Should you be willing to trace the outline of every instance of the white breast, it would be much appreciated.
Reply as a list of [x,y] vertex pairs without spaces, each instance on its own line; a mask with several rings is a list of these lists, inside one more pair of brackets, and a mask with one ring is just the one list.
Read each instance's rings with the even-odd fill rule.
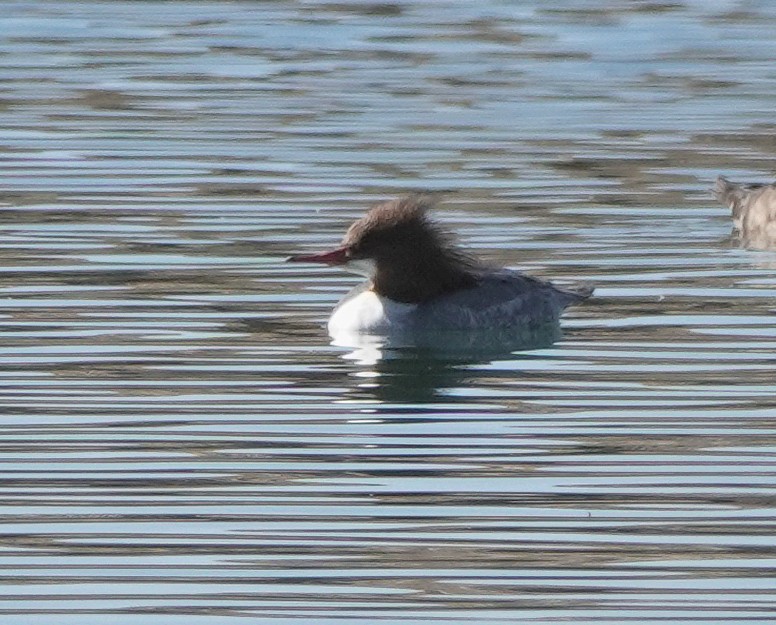
[[407,304],[398,302],[382,297],[371,291],[364,291],[346,301],[335,310],[328,322],[328,329],[331,336],[343,333],[371,333],[399,329],[409,324],[409,316],[417,309],[417,304]]

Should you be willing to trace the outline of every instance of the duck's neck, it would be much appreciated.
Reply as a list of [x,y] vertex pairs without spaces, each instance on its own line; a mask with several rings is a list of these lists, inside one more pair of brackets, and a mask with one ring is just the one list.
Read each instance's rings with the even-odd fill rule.
[[407,255],[377,261],[375,274],[372,279],[372,290],[379,295],[398,302],[409,303],[421,303],[452,292],[472,287],[478,282],[478,271],[475,263],[469,259],[455,254],[440,254],[429,257],[419,257]]

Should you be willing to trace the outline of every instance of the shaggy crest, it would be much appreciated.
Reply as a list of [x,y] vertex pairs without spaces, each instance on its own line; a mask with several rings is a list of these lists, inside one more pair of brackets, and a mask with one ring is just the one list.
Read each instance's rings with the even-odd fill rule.
[[424,195],[410,195],[376,205],[365,216],[350,227],[343,240],[343,246],[347,248],[353,259],[373,259],[377,265],[373,281],[373,291],[400,302],[415,303],[476,284],[479,265],[476,260],[455,246],[453,236],[441,227],[428,216],[428,211],[433,205],[432,198]]

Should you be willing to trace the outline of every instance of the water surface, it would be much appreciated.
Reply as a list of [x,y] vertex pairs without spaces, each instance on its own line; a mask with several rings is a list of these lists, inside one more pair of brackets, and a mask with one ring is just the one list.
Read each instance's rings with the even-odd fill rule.
[[[735,179],[768,180],[773,175],[776,6],[764,0],[654,2],[407,2],[7,2],[0,23],[0,385],[1,621],[16,624],[332,623],[776,623],[776,545],[775,254],[742,249],[731,235],[728,213],[708,191],[718,172]],[[373,201],[420,189],[440,193],[439,217],[484,258],[564,283],[596,283],[596,297],[565,315],[559,341],[526,349],[474,349],[447,355],[426,349],[354,350],[330,344],[323,325],[331,308],[356,279],[327,269],[284,264],[287,255],[325,248]]]

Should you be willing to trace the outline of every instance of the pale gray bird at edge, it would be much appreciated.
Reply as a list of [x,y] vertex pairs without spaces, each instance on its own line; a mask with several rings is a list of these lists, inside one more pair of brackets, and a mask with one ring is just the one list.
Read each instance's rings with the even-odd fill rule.
[[757,249],[776,249],[776,184],[741,184],[732,182],[723,176],[718,176],[713,191],[716,198],[731,210],[734,228],[738,231],[739,238],[745,246]]
[[594,290],[589,286],[561,287],[510,269],[487,266],[456,245],[452,236],[427,214],[433,203],[429,196],[412,195],[377,204],[348,229],[340,246],[329,252],[294,256],[288,262],[322,263],[364,276],[367,280],[350,291],[337,305],[328,322],[329,333],[333,336],[342,333],[378,334],[397,331],[420,333],[426,332],[506,329],[556,323],[564,309],[589,298]]

